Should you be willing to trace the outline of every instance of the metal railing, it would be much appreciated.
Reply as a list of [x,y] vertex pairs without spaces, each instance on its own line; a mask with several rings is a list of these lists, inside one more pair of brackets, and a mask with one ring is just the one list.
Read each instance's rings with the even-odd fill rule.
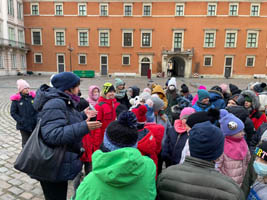
[[4,46],[16,48],[29,50],[30,49],[29,45],[23,42],[16,41],[7,39],[0,38],[0,46]]

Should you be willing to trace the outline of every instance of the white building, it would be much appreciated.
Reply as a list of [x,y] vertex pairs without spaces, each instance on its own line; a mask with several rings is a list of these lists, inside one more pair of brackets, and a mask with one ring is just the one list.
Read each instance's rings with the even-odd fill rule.
[[23,9],[23,4],[22,0],[0,0],[0,75],[14,75],[20,72],[25,74],[26,70],[26,54],[29,49],[25,42],[24,26]]

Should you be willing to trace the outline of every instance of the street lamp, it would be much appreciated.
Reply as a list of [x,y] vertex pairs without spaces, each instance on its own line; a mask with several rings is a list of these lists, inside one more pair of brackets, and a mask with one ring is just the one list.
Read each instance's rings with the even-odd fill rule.
[[72,73],[72,65],[71,54],[74,49],[74,48],[71,47],[71,44],[69,44],[68,48],[67,48],[70,53],[70,70]]

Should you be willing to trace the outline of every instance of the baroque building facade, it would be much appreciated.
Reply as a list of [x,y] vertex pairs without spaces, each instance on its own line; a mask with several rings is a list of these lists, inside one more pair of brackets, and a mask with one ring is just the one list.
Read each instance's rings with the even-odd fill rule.
[[100,75],[120,74],[125,73],[130,75],[146,76],[149,69],[151,69],[153,76],[160,72],[164,74],[171,73],[175,76],[186,77],[198,76],[211,77],[250,77],[256,74],[267,74],[267,1],[251,1],[246,0],[240,1],[212,1],[186,0],[182,1],[168,0],[131,0],[123,1],[119,0],[101,1],[86,0],[82,1],[66,0],[57,1],[43,0],[24,0],[24,16],[26,43],[30,44],[30,50],[27,55],[28,70],[39,72],[55,72],[79,70],[93,70]]

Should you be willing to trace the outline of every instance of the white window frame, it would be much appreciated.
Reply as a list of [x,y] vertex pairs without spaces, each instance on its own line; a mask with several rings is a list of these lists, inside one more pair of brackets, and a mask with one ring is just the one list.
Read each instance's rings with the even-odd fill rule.
[[23,20],[23,3],[19,1],[17,3],[17,17],[19,20]]
[[[143,10],[142,15],[143,16],[147,17],[152,16],[152,4],[150,3],[143,3],[142,10]],[[150,8],[150,15],[144,15],[145,13],[144,14],[145,8],[144,10],[145,6],[149,6]]]
[[174,30],[173,33],[173,37],[172,42],[173,40],[172,45],[173,52],[175,47],[174,46],[175,33],[182,33],[181,49],[181,51],[183,51],[184,39],[184,30]]
[[3,58],[5,56],[1,53],[3,52],[0,52],[0,69],[4,69],[3,59],[4,60]]
[[[35,15],[34,16],[41,14],[40,13],[39,3],[32,3],[30,4],[31,8],[30,6],[31,10],[31,15]],[[38,9],[38,14],[33,14],[32,10],[32,6],[35,6],[33,5],[37,5]]]
[[[105,16],[103,17],[109,16],[109,4],[107,3],[100,3],[99,6],[99,16]],[[101,10],[101,6],[107,6],[107,15],[102,15]]]
[[[185,6],[185,4],[183,3],[176,3],[175,6],[175,16],[184,16]],[[183,8],[183,10],[182,15],[177,15],[177,6],[182,6]]]
[[[237,30],[227,30],[225,34],[225,43],[224,47],[227,48],[236,48],[237,44],[237,38],[238,34]],[[235,42],[234,47],[229,47],[225,44],[227,44],[227,34],[229,33],[235,33]]]
[[[19,29],[18,27],[18,39],[17,40],[20,47],[24,47],[25,39],[25,34],[23,29]],[[20,33],[22,33],[21,37],[20,38]]]
[[[203,47],[206,48],[215,48],[216,46],[216,30],[205,30],[204,35],[204,43]],[[206,34],[208,34],[209,33],[213,33],[214,35],[214,37],[213,46],[206,46]]]
[[[259,35],[259,31],[252,30],[248,30],[247,33],[246,47],[247,48],[258,48],[258,41]],[[248,44],[248,37],[250,33],[256,33],[256,46],[254,47],[249,47]]]
[[[251,3],[250,10],[250,16],[256,17],[260,16],[260,4],[258,3]],[[252,15],[252,7],[254,6],[258,6],[258,11],[257,15]]]
[[[131,65],[131,60],[130,62],[131,56],[129,54],[126,54],[122,55],[122,64],[123,66],[127,66]],[[124,57],[128,57],[129,59],[129,64],[124,64],[123,61]]]
[[26,55],[25,54],[21,54],[20,58],[21,56],[21,67],[22,69],[26,69]]
[[[78,64],[81,65],[87,65],[87,54],[83,53],[79,53],[81,54],[78,54]],[[80,58],[81,56],[85,56],[85,63],[82,63],[80,62]]]
[[[123,10],[123,15],[127,17],[134,15],[133,14],[133,4],[131,3],[124,3]],[[126,6],[130,6],[131,8],[131,14],[129,15],[125,15],[125,10],[126,12],[125,8]]]
[[[207,8],[207,16],[216,16],[217,14],[217,3],[208,3]],[[210,15],[209,12],[209,6],[215,6],[215,14],[214,15]]]
[[[54,3],[54,9],[55,13],[54,11],[55,14],[53,15],[58,16],[63,16],[64,14],[64,8],[63,3]],[[62,6],[62,14],[57,14],[56,11],[56,6],[58,6],[58,5]]]
[[[212,67],[213,65],[213,56],[211,55],[204,55],[203,64],[204,67]],[[205,63],[205,59],[207,58],[211,58],[211,64],[210,65],[206,65]]]
[[[239,3],[229,3],[229,11],[228,15],[231,16],[238,16],[239,14],[238,15],[239,11]],[[230,12],[231,5],[236,5],[237,7],[237,11],[236,15],[231,15]]]
[[[89,46],[89,33],[88,29],[82,29],[78,30],[78,46]],[[87,45],[81,45],[81,44],[80,41],[81,43],[80,38],[80,33],[82,32],[86,32],[87,34]]]
[[[42,44],[42,30],[40,29],[31,29],[31,44],[34,45],[41,46]],[[34,44],[33,36],[33,32],[40,32],[40,44]]]
[[[10,3],[9,5],[9,1],[11,0],[7,0],[7,10],[8,16],[10,16],[14,17],[15,13],[15,11],[14,0],[12,0],[12,4]],[[9,7],[10,4],[11,7]]]
[[[246,56],[246,61],[245,66],[248,67],[255,67],[255,56]],[[247,61],[249,58],[253,58],[253,66],[249,66],[247,65]]]
[[[16,28],[12,26],[8,26],[8,36],[8,40],[12,41],[12,43],[16,41]],[[9,30],[13,30],[13,34],[10,35],[9,33],[11,32]]]
[[[14,53],[11,53],[11,68],[13,69],[17,69],[17,64],[16,60],[17,62],[17,57],[16,53],[12,52]],[[13,60],[13,58],[14,58],[14,59]]]
[[[87,16],[87,4],[85,3],[78,3],[78,15],[81,16]],[[81,15],[80,12],[80,8],[79,10],[80,6],[85,6],[85,15]]]
[[[110,47],[110,30],[106,29],[101,29],[103,30],[99,30],[99,47]],[[101,42],[100,37],[101,33],[108,33],[108,45],[106,46],[107,45],[103,46],[101,44]]]
[[64,63],[60,63],[63,64],[64,64],[64,71],[66,71],[66,59],[64,58],[66,58],[64,53],[56,53],[57,65],[57,72],[59,72],[58,68],[59,69],[58,67],[59,63],[59,59],[58,58],[59,56],[63,56]]
[[[141,42],[140,46],[143,48],[151,48],[152,46],[152,30],[141,30]],[[142,38],[143,33],[150,33],[150,46],[143,46],[142,40],[143,42],[143,36]]]
[[[123,30],[122,33],[122,47],[127,47],[125,48],[129,47],[133,47],[133,40],[134,42],[133,37],[133,30]],[[132,36],[131,41],[131,46],[124,46],[124,33],[131,33]]]
[[[55,29],[54,32],[55,46],[65,46],[66,44],[66,36],[65,29]],[[57,44],[56,35],[57,32],[63,32],[64,34],[63,33],[64,37],[64,44],[63,45],[59,45]]]
[[[37,64],[42,64],[43,62],[43,57],[42,53],[34,53],[34,63]],[[41,56],[41,62],[37,62],[36,60],[36,56]]]

